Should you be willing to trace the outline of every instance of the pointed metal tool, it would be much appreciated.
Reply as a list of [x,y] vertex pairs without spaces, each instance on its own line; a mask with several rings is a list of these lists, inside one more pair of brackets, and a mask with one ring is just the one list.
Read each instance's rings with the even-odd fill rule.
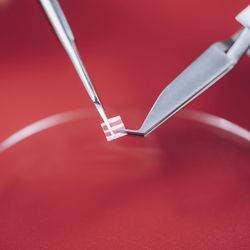
[[136,130],[121,130],[124,132],[135,135],[139,135],[146,136],[181,109],[211,86],[231,70],[238,62],[244,54],[248,51],[248,55],[250,55],[250,5],[235,18],[245,27],[229,40],[222,42],[217,42],[210,47],[181,74],[165,88],[158,98],[147,116],[140,129]]
[[57,0],[39,0],[54,29],[59,39],[69,56],[78,74],[90,97],[99,113],[107,127],[112,136],[114,133],[111,128],[104,110],[102,105],[99,99],[92,83],[83,64],[75,44],[75,39],[70,27],[62,10]]

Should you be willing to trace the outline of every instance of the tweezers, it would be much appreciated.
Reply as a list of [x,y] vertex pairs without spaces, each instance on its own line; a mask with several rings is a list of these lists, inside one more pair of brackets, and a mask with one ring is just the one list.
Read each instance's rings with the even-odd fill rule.
[[133,135],[138,135],[145,136],[149,134],[198,96],[210,87],[232,69],[246,52],[247,52],[250,57],[250,5],[242,11],[235,19],[245,27],[239,31],[230,40],[215,43],[210,47],[164,89],[154,104],[143,123],[140,129],[136,130],[123,130],[121,131]]
[[90,97],[95,106],[107,127],[111,134],[114,135],[114,133],[111,128],[107,117],[103,107],[91,81],[85,68],[83,64],[75,44],[75,39],[71,29],[61,8],[57,0],[39,0],[48,18],[58,37],[64,48],[68,54],[78,74]]

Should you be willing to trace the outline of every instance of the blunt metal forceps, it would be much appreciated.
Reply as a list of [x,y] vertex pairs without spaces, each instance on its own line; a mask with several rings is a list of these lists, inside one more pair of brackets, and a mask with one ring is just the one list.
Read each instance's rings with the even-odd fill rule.
[[149,134],[164,122],[176,113],[211,86],[226,74],[238,63],[242,56],[246,53],[250,54],[250,5],[242,11],[235,19],[245,27],[238,32],[230,40],[215,43],[209,48],[182,73],[165,88],[156,101],[143,123],[140,129],[136,130],[123,130],[123,132],[134,135],[140,135],[144,136]]

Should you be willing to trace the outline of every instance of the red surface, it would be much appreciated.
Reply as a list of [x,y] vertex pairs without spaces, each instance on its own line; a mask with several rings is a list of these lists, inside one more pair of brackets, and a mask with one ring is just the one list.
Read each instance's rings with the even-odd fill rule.
[[1,155],[0,213],[0,241],[1,249],[205,249],[248,249],[250,242],[250,208],[249,190],[250,170],[250,145],[242,140],[206,126],[183,120],[174,119],[147,138],[126,137],[107,144],[102,132],[95,133],[96,118],[92,117],[49,129],[21,142]]
[[[124,138],[108,144],[100,127],[100,120],[95,112],[93,117],[55,127],[28,138],[0,155],[0,249],[148,249],[248,249],[250,245],[250,200],[249,196],[250,164],[249,145],[198,124],[172,119],[156,132],[145,138]],[[77,39],[77,44],[88,71],[105,106],[110,117],[120,115],[128,128],[137,128],[161,90],[214,41],[226,39],[240,27],[234,19],[235,15],[249,3],[242,1],[143,1],[119,1],[115,0],[101,1],[61,1]],[[68,110],[93,107],[65,53],[51,29],[37,1],[13,1],[10,5],[0,9],[1,53],[0,69],[1,81],[0,104],[1,108],[0,141],[29,124],[54,114]],[[250,60],[246,56],[233,71],[191,104],[190,107],[221,116],[246,128],[250,128],[249,108],[250,78],[249,72]]]

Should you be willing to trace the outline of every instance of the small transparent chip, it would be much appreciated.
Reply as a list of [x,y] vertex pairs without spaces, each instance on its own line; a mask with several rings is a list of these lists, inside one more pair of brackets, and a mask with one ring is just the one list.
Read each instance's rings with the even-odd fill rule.
[[[103,130],[106,137],[107,141],[111,141],[124,136],[128,134],[126,133],[122,133],[118,131],[121,129],[125,129],[125,127],[122,121],[120,116],[119,116],[112,118],[108,120],[110,126],[112,130],[112,132],[110,130],[105,123],[102,123],[101,126]],[[112,133],[113,132],[113,135]]]

